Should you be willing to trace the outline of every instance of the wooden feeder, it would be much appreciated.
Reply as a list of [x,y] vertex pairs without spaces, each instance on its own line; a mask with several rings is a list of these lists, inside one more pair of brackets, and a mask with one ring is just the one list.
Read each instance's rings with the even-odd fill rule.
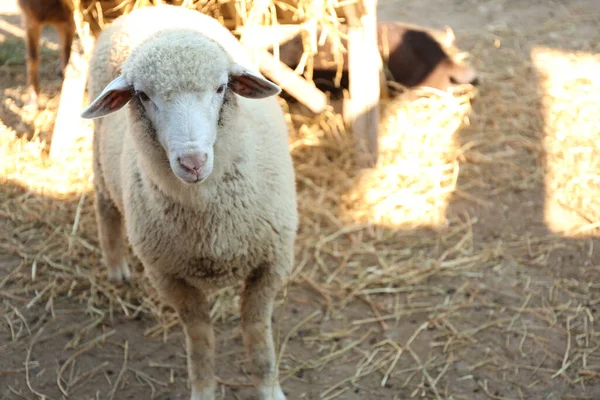
[[[244,24],[244,18],[250,14],[245,7],[257,7],[242,0],[234,0],[223,3],[212,3],[190,0],[145,0],[149,4],[166,3],[195,8],[216,18],[245,43],[262,73],[316,114],[323,112],[330,106],[328,97],[313,84],[309,70],[308,80],[277,58],[279,45],[292,37],[315,30],[318,21],[300,18],[296,12],[298,0],[284,0],[274,7],[270,1],[262,2],[263,10],[249,10],[260,17],[268,16],[269,24]],[[347,36],[349,97],[344,100],[343,108],[344,120],[355,136],[357,145],[358,163],[363,166],[372,166],[377,160],[378,144],[379,102],[383,79],[382,62],[377,45],[377,33],[376,0],[358,0],[339,3],[335,0],[331,0],[337,17],[333,23],[334,29]],[[68,146],[70,133],[80,125],[79,113],[84,92],[87,73],[86,64],[93,44],[93,40],[106,25],[119,16],[130,12],[141,0],[73,0],[79,36],[87,38],[90,42],[84,45],[88,52],[83,58],[74,50],[72,56],[73,61],[66,71],[52,142],[51,156],[58,154]],[[323,9],[326,0],[314,0],[304,3],[316,10]],[[312,67],[314,57],[310,55],[303,60]],[[318,53],[317,44],[313,48],[313,56]]]

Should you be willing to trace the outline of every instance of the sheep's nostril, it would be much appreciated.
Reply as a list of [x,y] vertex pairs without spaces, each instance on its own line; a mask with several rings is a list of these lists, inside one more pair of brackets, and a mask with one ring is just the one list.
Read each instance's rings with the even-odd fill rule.
[[178,157],[178,161],[182,168],[191,173],[196,174],[203,168],[206,162],[207,158],[207,153],[194,153],[186,156]]

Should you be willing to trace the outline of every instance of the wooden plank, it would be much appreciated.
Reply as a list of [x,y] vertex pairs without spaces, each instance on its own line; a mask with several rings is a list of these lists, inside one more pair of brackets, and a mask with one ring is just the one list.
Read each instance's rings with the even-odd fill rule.
[[328,106],[328,97],[314,85],[297,74],[290,68],[278,60],[271,54],[264,50],[256,50],[256,55],[258,64],[262,73],[298,100],[316,114],[324,112]]
[[72,149],[76,139],[85,134],[80,116],[86,86],[88,65],[84,58],[77,51],[73,50],[70,57],[70,61],[65,70],[65,75],[60,96],[60,101],[55,122],[49,157],[55,159],[59,157]]
[[349,20],[348,35],[349,85],[349,98],[345,103],[344,117],[347,123],[351,125],[356,140],[357,160],[358,165],[364,167],[370,167],[376,164],[378,157],[378,131],[380,111],[379,109],[380,89],[381,61],[377,44],[376,17],[376,0],[365,0],[362,9],[362,15],[356,10],[349,6],[345,10]]

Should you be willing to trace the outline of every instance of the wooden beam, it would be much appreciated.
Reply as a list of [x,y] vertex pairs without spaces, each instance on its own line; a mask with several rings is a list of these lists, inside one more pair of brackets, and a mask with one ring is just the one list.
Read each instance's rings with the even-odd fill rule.
[[381,63],[377,42],[376,0],[364,0],[361,9],[355,9],[352,5],[344,9],[349,20],[348,35],[349,87],[349,96],[344,105],[344,117],[347,123],[352,126],[352,130],[355,136],[357,148],[357,162],[359,166],[370,167],[376,164],[378,157],[378,131],[380,114],[379,110]]
[[265,50],[257,50],[255,54],[261,71],[265,76],[277,84],[307,107],[313,112],[318,114],[324,112],[328,106],[328,97],[314,85],[297,74],[293,70],[283,63],[279,61],[271,54]]

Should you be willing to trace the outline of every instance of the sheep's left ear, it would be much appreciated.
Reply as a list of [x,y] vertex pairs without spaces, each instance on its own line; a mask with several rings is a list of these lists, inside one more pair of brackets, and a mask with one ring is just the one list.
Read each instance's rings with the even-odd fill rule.
[[112,113],[120,109],[131,100],[134,94],[133,87],[127,83],[125,78],[123,76],[119,76],[108,84],[104,89],[90,105],[84,109],[81,115],[82,118],[91,119],[102,117]]
[[256,74],[237,65],[236,64],[230,73],[229,80],[229,86],[232,90],[232,91],[241,96],[254,99],[264,98],[277,95],[281,92],[281,88],[274,83]]

